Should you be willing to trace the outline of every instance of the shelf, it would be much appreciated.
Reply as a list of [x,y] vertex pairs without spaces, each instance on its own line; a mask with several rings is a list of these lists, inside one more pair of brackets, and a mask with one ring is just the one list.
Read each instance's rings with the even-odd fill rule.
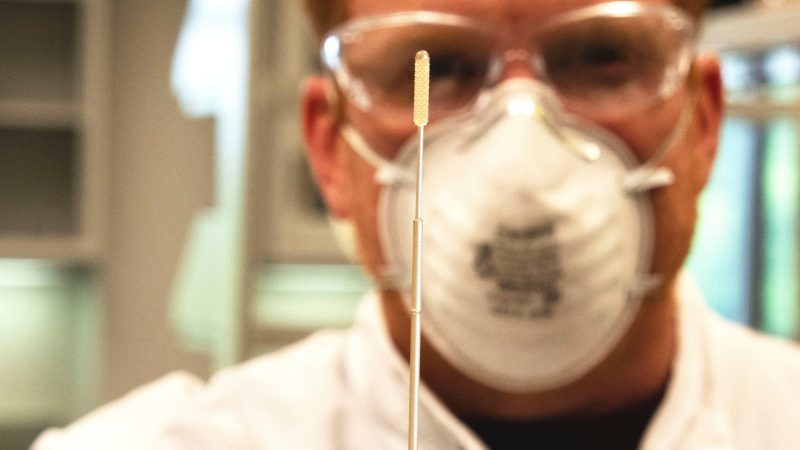
[[99,252],[95,242],[79,237],[47,237],[24,235],[18,235],[9,237],[0,237],[0,249],[2,249],[2,258],[13,259],[47,260],[51,262],[84,264],[98,262],[97,256]]
[[106,15],[104,1],[70,0],[0,0],[0,60],[5,63],[0,65],[0,258],[32,258],[91,263],[100,259],[104,227],[107,135],[107,47],[104,38],[105,21],[98,18]]
[[78,98],[80,85],[79,80],[79,5],[74,3],[60,3],[20,1],[0,1],[0,61],[4,62],[0,67],[0,100],[60,102],[71,102]]
[[760,118],[769,118],[777,116],[792,117],[800,119],[800,105],[794,104],[778,103],[760,100],[752,101],[728,101],[726,104],[726,114],[736,116],[750,117],[755,119]]
[[78,135],[73,129],[34,130],[19,128],[0,128],[0,238],[22,235],[48,237],[65,237],[77,234],[80,230],[79,219],[80,161]]
[[81,115],[80,107],[77,103],[69,102],[59,102],[12,100],[0,100],[0,127],[35,128],[79,128]]
[[770,7],[754,4],[743,6],[724,8],[716,12],[710,13],[705,21],[701,47],[717,51],[764,48],[787,43],[800,41],[800,4]]

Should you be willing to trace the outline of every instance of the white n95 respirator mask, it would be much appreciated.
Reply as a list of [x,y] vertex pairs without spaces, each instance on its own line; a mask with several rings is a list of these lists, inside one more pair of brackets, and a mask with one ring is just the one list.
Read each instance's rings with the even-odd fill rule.
[[[648,273],[653,240],[652,212],[647,190],[671,182],[671,173],[639,162],[625,143],[604,129],[565,114],[548,91],[533,80],[508,80],[484,95],[470,113],[437,122],[426,129],[422,213],[426,224],[423,242],[423,334],[443,357],[466,375],[490,387],[509,392],[533,392],[560,387],[584,375],[608,355],[630,325],[643,295],[656,283]],[[376,167],[376,179],[381,185],[378,216],[381,245],[387,266],[380,282],[399,291],[409,302],[417,140],[412,137],[391,162],[378,156],[353,128],[345,125],[343,133],[355,151]]]

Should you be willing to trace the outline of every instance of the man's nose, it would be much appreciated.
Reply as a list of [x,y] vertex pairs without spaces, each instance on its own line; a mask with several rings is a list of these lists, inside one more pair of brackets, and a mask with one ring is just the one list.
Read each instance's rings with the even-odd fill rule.
[[499,82],[514,78],[536,78],[536,74],[531,65],[531,55],[527,50],[521,49],[512,49],[505,51],[502,55],[502,69],[497,79],[498,83]]

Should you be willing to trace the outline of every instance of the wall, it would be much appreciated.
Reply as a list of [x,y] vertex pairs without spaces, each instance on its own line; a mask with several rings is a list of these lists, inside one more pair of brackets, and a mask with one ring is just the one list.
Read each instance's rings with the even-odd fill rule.
[[185,6],[183,0],[119,0],[112,2],[111,29],[111,116],[110,225],[108,256],[105,266],[103,304],[104,347],[101,367],[103,400],[114,398],[171,370],[182,369],[205,375],[208,371],[207,358],[187,353],[179,346],[169,322],[169,301],[173,280],[193,215],[213,202],[213,123],[186,119],[179,110],[169,83],[172,54],[180,28]]

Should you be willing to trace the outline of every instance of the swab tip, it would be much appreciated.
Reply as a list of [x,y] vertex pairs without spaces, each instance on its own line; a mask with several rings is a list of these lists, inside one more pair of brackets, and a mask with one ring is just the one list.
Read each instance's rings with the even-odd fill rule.
[[420,127],[427,125],[428,120],[429,96],[430,60],[428,52],[424,50],[421,50],[416,53],[415,59],[414,96],[414,107],[413,120],[416,125]]

